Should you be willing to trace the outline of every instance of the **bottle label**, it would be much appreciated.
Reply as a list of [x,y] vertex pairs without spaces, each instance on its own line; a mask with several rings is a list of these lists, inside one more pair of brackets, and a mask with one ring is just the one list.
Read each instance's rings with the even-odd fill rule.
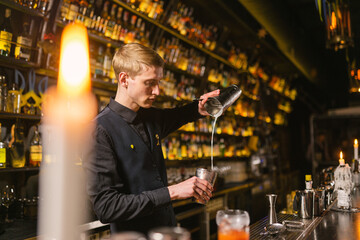
[[31,161],[38,162],[42,161],[42,146],[40,145],[33,145],[35,146],[30,146],[30,157]]
[[350,208],[350,204],[351,198],[350,200],[350,195],[346,193],[346,191],[340,189],[336,191],[338,191],[338,197],[337,195],[338,203],[337,202],[338,207],[348,208],[346,209]]
[[11,47],[12,33],[4,31],[0,31],[0,50],[3,50],[8,52],[9,54],[10,52]]
[[20,58],[24,59],[29,60],[30,57],[32,40],[29,38],[21,36],[17,37],[17,44],[16,46],[14,56],[15,54],[15,58]]
[[6,166],[6,149],[4,148],[0,148],[0,168],[5,168]]
[[312,181],[305,181],[306,186],[305,186],[307,190],[311,190],[312,188]]
[[79,8],[77,5],[73,4],[71,4],[69,10],[67,17],[68,20],[72,21],[76,19]]

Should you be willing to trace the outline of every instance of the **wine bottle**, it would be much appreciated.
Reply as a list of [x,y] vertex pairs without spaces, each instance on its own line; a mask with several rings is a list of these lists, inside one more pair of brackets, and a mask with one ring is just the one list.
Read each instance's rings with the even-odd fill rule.
[[24,21],[23,26],[23,30],[21,34],[17,37],[17,40],[14,54],[16,59],[21,59],[27,61],[29,61],[31,56],[31,52],[32,40],[30,33],[30,25],[28,21]]
[[30,145],[30,146],[29,165],[33,167],[39,167],[41,163],[42,159],[42,143],[40,134],[38,130],[38,129],[37,125],[35,128],[34,135],[31,140]]
[[0,55],[5,56],[10,56],[11,44],[13,33],[11,25],[11,20],[10,22],[11,16],[11,10],[7,8],[6,7],[5,13],[5,17],[2,24],[0,26]]

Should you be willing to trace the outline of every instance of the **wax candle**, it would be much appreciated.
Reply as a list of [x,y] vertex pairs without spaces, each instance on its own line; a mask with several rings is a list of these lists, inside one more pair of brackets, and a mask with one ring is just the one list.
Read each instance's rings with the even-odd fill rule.
[[354,159],[357,160],[358,158],[358,141],[356,138],[354,141]]
[[339,161],[340,165],[344,165],[345,164],[345,160],[343,158],[343,153],[344,152],[340,151],[340,157]]
[[57,87],[48,89],[43,108],[43,136],[44,160],[40,170],[40,186],[39,235],[44,239],[80,239],[79,225],[84,222],[85,212],[84,205],[86,193],[84,187],[81,165],[81,153],[85,151],[87,147],[91,147],[90,140],[93,127],[89,124],[96,114],[96,101],[91,92],[91,84],[89,64],[89,48],[86,28],[79,24],[70,24],[64,28],[61,41],[60,62]]

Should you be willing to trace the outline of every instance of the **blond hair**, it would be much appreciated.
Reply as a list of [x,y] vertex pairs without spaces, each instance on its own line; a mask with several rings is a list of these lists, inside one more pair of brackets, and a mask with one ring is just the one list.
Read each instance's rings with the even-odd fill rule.
[[141,74],[143,70],[147,67],[164,67],[164,60],[152,49],[136,43],[131,43],[123,46],[118,49],[115,54],[113,58],[112,63],[117,80],[120,72],[125,72],[131,76],[129,77],[134,77],[139,74]]

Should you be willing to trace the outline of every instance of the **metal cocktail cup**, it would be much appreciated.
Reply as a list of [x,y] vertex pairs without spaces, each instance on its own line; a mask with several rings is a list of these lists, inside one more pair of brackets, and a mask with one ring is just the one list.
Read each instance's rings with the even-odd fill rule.
[[[201,179],[207,180],[213,187],[214,185],[217,177],[217,173],[216,171],[212,171],[204,168],[197,168],[196,172],[196,176]],[[202,203],[197,200],[195,200],[195,202],[200,203]]]

